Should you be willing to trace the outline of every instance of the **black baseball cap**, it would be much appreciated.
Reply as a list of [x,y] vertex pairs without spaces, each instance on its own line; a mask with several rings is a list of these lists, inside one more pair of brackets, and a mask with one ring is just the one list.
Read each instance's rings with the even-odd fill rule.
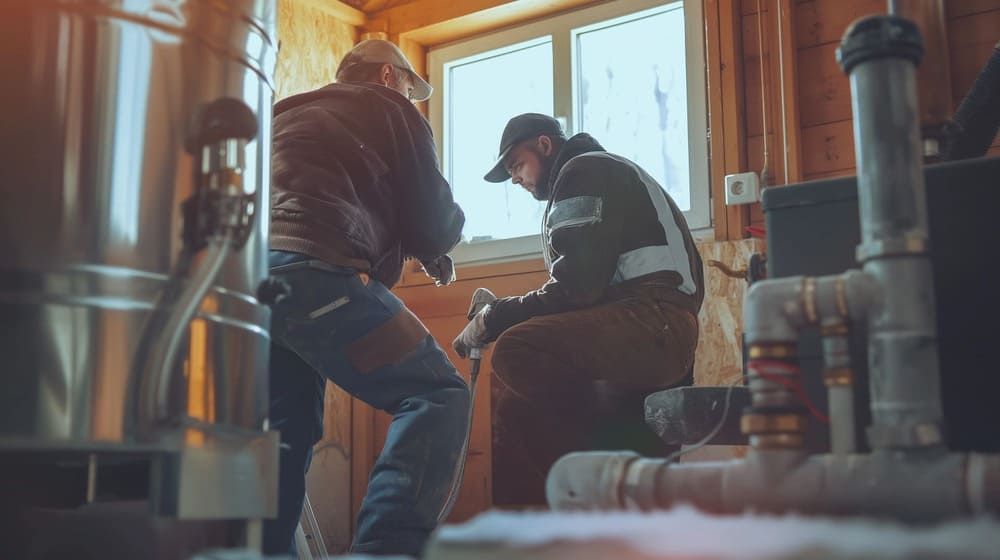
[[513,117],[507,124],[501,137],[498,159],[495,165],[484,177],[487,182],[500,183],[511,178],[504,164],[504,160],[510,151],[517,143],[536,136],[545,135],[563,138],[564,134],[560,122],[551,116],[535,113],[526,113]]

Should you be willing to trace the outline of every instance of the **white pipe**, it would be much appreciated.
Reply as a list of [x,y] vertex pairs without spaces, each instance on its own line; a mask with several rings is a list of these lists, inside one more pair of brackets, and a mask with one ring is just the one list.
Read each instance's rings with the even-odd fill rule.
[[838,456],[844,456],[853,453],[857,450],[854,416],[854,402],[853,385],[835,385],[828,388],[828,399],[830,426],[831,452]]

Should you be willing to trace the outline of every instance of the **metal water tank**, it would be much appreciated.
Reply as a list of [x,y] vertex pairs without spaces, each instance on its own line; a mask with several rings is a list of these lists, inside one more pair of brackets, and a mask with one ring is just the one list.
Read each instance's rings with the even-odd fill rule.
[[[5,3],[0,48],[2,126],[0,130],[0,407],[0,452],[30,451],[175,453],[174,472],[181,472],[189,450],[211,449],[209,464],[252,462],[251,471],[276,467],[276,443],[266,436],[269,309],[256,299],[258,285],[265,278],[272,83],[277,46],[275,0],[34,0]],[[239,243],[231,243],[203,298],[197,298],[195,315],[181,326],[174,356],[161,380],[149,349],[162,342],[164,321],[156,322],[179,304],[175,296],[189,286],[211,250],[195,246],[184,264],[182,235],[198,220],[184,214],[184,203],[200,200],[200,183],[215,164],[237,179],[249,218]],[[216,152],[191,144],[197,127],[219,125],[197,121],[221,99],[247,107],[255,125],[249,141],[220,139]],[[158,406],[143,428],[142,392],[150,388]],[[173,480],[172,492],[188,482]]]

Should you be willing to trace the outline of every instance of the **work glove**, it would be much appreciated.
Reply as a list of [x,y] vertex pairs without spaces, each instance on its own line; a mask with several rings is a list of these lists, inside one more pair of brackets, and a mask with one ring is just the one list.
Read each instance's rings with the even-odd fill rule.
[[485,316],[490,309],[490,305],[485,305],[472,319],[459,335],[455,339],[452,345],[457,354],[463,359],[467,357],[473,348],[481,348],[485,346],[488,337],[485,322]]
[[446,286],[453,282],[456,278],[453,260],[449,255],[443,255],[432,261],[420,261],[425,273],[434,280],[437,286]]

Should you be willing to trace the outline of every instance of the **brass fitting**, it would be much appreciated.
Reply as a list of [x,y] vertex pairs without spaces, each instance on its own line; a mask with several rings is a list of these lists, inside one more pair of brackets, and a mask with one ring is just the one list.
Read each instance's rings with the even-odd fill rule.
[[853,385],[853,369],[845,367],[843,368],[828,369],[823,372],[823,379],[826,387],[847,386]]
[[789,413],[771,414],[758,412],[744,414],[741,419],[741,432],[746,435],[753,435],[787,433],[804,433],[807,425],[806,419],[804,415]]
[[780,434],[767,434],[755,435],[750,437],[750,445],[756,449],[800,449],[804,447],[804,439],[802,434],[778,433]]
[[772,344],[755,344],[751,345],[748,351],[748,355],[749,359],[791,359],[797,357],[797,348],[796,344],[788,343],[774,343]]

